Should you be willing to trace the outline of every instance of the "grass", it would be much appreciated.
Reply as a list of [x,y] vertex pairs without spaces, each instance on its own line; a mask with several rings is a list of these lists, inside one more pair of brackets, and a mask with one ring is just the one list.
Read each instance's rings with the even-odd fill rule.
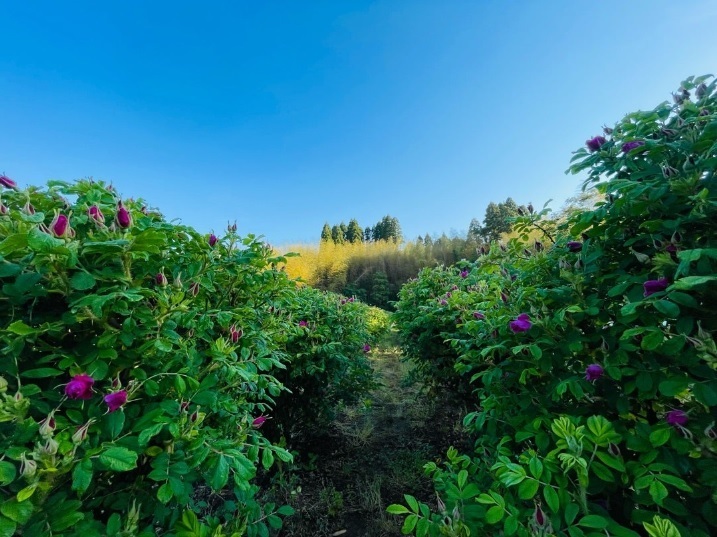
[[431,481],[423,473],[423,465],[428,461],[441,459],[447,448],[463,440],[461,421],[462,409],[427,398],[419,383],[411,381],[411,365],[403,361],[399,350],[389,339],[370,354],[380,385],[363,404],[341,410],[329,430],[316,435],[312,444],[302,449],[296,468],[279,474],[275,480],[278,502],[292,504],[297,514],[286,519],[281,536],[316,537],[344,535],[348,537],[400,536],[401,519],[387,514],[386,507],[392,503],[403,502],[403,494],[410,494],[430,505],[435,504],[436,498]]

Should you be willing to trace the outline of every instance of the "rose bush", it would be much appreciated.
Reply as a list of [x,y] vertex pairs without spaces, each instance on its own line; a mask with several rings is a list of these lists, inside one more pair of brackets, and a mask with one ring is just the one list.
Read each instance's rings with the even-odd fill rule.
[[[587,172],[586,184],[606,196],[594,209],[578,211],[556,226],[538,212],[517,219],[515,226],[526,234],[502,247],[495,245],[474,264],[426,271],[402,290],[396,316],[408,356],[418,363],[419,370],[436,376],[439,386],[454,382],[472,391],[475,405],[463,423],[476,434],[474,453],[462,455],[451,449],[445,464],[427,463],[441,498],[437,512],[407,496],[407,506],[393,505],[388,511],[406,515],[403,533],[459,535],[494,534],[501,531],[506,535],[635,536],[644,530],[654,537],[675,535],[707,537],[717,525],[717,433],[717,349],[713,337],[717,324],[713,306],[717,295],[717,105],[714,80],[706,77],[686,79],[674,103],[663,103],[651,111],[633,113],[575,153],[571,172]],[[543,241],[527,243],[528,230],[544,230]]]
[[270,527],[278,528],[290,508],[259,504],[253,479],[259,467],[270,468],[276,457],[289,462],[291,454],[266,440],[255,424],[258,417],[269,412],[284,387],[274,374],[285,369],[287,357],[281,334],[289,330],[285,320],[268,313],[270,307],[291,302],[297,287],[274,267],[283,260],[253,236],[239,238],[231,227],[225,236],[203,235],[188,227],[169,223],[140,201],[121,199],[111,187],[87,180],[72,185],[53,181],[47,189],[19,190],[13,180],[2,175],[0,198],[0,303],[2,356],[0,373],[0,535],[44,536],[49,535],[268,535]]

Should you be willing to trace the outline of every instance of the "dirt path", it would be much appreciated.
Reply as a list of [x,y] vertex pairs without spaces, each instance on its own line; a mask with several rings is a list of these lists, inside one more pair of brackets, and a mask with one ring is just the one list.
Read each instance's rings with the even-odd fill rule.
[[286,521],[282,536],[304,537],[343,536],[352,537],[400,536],[401,518],[386,514],[386,507],[392,503],[403,502],[403,494],[410,494],[431,505],[435,505],[435,494],[430,480],[424,476],[422,465],[429,460],[440,461],[448,447],[466,441],[461,432],[462,409],[437,403],[422,394],[419,385],[409,381],[410,366],[402,361],[397,348],[383,348],[372,354],[374,367],[382,384],[363,405],[343,411],[326,436],[316,441],[299,465],[301,469],[284,478],[283,488],[288,492],[297,513]]

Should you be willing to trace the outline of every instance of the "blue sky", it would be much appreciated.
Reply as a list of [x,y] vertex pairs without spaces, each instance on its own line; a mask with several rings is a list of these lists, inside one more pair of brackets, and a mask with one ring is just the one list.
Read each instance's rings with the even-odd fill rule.
[[0,6],[0,169],[22,186],[89,176],[110,181],[126,197],[142,197],[166,215],[205,232],[225,230],[227,221],[237,221],[240,232],[264,235],[272,244],[317,241],[323,223],[357,218],[364,227],[389,214],[398,218],[406,236],[466,230],[472,217],[483,218],[486,204],[509,197],[540,206],[551,197],[555,209],[579,188],[580,179],[564,174],[573,150],[630,111],[655,107],[689,75],[714,73],[717,54],[717,4],[711,0],[624,2],[446,0],[203,2],[130,1],[122,2],[3,2]]

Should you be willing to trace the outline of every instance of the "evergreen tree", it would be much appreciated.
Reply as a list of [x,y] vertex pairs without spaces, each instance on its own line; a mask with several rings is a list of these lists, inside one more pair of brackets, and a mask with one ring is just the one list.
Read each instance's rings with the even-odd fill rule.
[[351,219],[348,226],[346,233],[346,238],[350,243],[363,242],[363,231],[361,227],[356,219]]
[[325,223],[322,230],[321,235],[321,241],[329,241],[333,240],[332,237],[332,232],[331,228],[328,223]]
[[339,225],[334,225],[331,229],[331,236],[334,243],[339,244],[343,244],[345,241],[345,236],[344,232]]
[[371,227],[367,226],[364,230],[364,242],[371,242],[373,239],[373,230]]
[[398,243],[402,242],[402,232],[397,218],[386,215],[373,227],[373,240],[376,241],[382,240],[391,241]]
[[389,283],[387,275],[384,271],[378,271],[373,274],[370,295],[370,302],[374,305],[382,308],[387,309],[389,305],[389,293],[390,295]]
[[479,219],[473,218],[469,224],[468,233],[468,238],[479,238],[482,234],[482,229]]

